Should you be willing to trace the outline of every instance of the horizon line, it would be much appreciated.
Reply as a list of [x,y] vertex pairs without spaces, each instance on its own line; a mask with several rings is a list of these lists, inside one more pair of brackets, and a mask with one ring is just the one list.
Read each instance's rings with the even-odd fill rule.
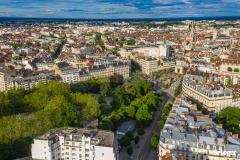
[[151,18],[153,17],[145,18],[70,18],[65,18],[61,17],[57,18],[53,17],[1,17],[0,15],[0,21],[3,20],[41,20],[68,20],[85,21],[99,21],[97,20],[106,21],[141,21],[147,20],[145,21],[161,20],[159,21],[170,20],[174,20],[178,21],[187,20],[222,20],[229,21],[236,20],[240,20],[240,16],[202,16],[194,17],[196,16],[190,17],[192,16],[186,17],[167,17]]

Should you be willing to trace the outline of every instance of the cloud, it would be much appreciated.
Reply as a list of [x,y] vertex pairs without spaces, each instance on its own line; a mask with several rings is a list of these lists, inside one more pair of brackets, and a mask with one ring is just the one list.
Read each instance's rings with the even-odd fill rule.
[[57,18],[144,18],[181,17],[186,17],[215,16],[240,16],[240,0],[0,0],[0,16],[23,17],[34,17]]

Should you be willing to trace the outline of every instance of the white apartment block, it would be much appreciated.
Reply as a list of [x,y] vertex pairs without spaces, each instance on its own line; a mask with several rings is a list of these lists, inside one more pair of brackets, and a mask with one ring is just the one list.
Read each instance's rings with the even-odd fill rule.
[[27,89],[25,90],[31,89],[35,86],[40,83],[45,83],[50,80],[55,79],[54,74],[51,72],[42,72],[29,75],[26,76],[22,75],[18,75],[14,76],[7,73],[9,72],[2,70],[0,72],[0,91],[5,91],[9,90],[13,88],[17,88],[16,89],[20,88]]
[[118,154],[119,156],[117,140],[115,140],[114,133],[110,131],[96,130],[92,129],[78,128],[59,128],[61,129],[56,129],[52,132],[43,135],[34,139],[32,146],[32,159],[35,160],[118,160]]
[[153,46],[147,47],[137,48],[132,51],[137,52],[145,54],[143,55],[147,57],[158,58],[169,58],[171,55],[171,50],[169,45],[160,45],[158,46]]

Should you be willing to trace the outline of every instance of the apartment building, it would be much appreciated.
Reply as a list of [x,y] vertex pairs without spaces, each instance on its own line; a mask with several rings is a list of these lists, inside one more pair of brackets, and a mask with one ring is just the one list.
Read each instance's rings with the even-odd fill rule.
[[61,77],[63,82],[66,83],[74,83],[90,79],[90,78],[94,78],[107,77],[111,76],[115,74],[122,75],[124,79],[125,78],[128,78],[130,73],[130,63],[127,61],[112,61],[114,62],[110,63],[95,65],[87,67],[78,68],[74,68],[70,66],[68,66],[60,68],[56,68],[55,73]]
[[195,75],[185,75],[183,80],[182,89],[183,95],[188,96],[186,97],[192,98],[196,100],[202,104],[210,111],[214,111],[218,112],[223,109],[227,107],[239,107],[240,105],[240,100],[239,93],[233,92],[233,89],[227,87],[218,83],[207,83],[205,78],[204,77]]
[[132,51],[135,52],[144,53],[144,56],[148,57],[157,58],[167,58],[171,57],[171,47],[169,45],[163,44],[162,45],[156,46],[152,46],[137,48],[136,48]]
[[170,68],[174,69],[176,64],[174,60],[159,59],[147,57],[143,57],[145,58],[141,58],[137,59],[137,61],[141,67],[142,73],[149,75],[153,73],[154,72],[155,72],[166,69],[172,69]]
[[35,86],[40,83],[45,83],[50,80],[54,80],[55,78],[54,74],[55,73],[46,71],[44,72],[33,72],[26,74],[22,73],[18,73],[18,71],[14,71],[12,72],[2,69],[0,71],[0,91],[6,91],[12,88],[20,88],[27,89],[25,90],[31,89]]
[[181,98],[176,98],[171,111],[167,119],[163,129],[160,134],[159,147],[159,160],[167,159],[171,159],[210,160],[235,160],[240,159],[240,139],[238,138],[238,134],[233,134],[223,129],[221,124],[214,123],[210,115],[205,115],[200,111],[198,111],[196,105],[192,104]]
[[150,58],[141,58],[143,59],[139,59],[138,62],[139,63],[141,67],[142,73],[149,75],[154,72],[159,71],[160,68],[159,63],[160,63],[158,59]]
[[32,159],[35,160],[118,160],[118,154],[119,156],[117,140],[115,140],[114,133],[110,131],[97,130],[93,129],[79,128],[60,128],[48,133],[47,133],[39,137],[35,138],[31,148],[32,154]]

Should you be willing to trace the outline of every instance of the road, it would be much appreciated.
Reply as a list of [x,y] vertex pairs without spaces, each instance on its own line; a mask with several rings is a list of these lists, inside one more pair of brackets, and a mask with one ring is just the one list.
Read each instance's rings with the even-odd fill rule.
[[137,157],[133,157],[136,158],[133,160],[144,160],[149,159],[154,160],[157,155],[155,150],[152,148],[150,143],[151,137],[154,132],[158,130],[158,122],[161,116],[162,109],[163,107],[168,101],[172,97],[169,94],[164,92],[164,100],[160,105],[159,109],[156,112],[154,118],[154,120],[150,127],[148,128],[149,130],[148,134],[145,137],[145,143],[141,146],[140,151]]

